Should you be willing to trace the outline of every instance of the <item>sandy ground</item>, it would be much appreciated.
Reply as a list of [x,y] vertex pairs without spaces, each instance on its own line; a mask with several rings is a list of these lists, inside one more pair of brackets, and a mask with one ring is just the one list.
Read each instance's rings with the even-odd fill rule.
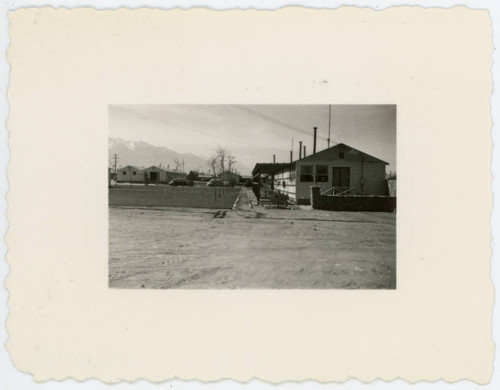
[[117,288],[210,288],[223,289],[246,288],[278,288],[285,289],[308,288],[391,289],[396,288],[396,215],[387,213],[331,212],[307,209],[288,210],[264,209],[259,206],[249,207],[248,197],[253,195],[244,188],[239,200],[240,207],[236,211],[228,210],[181,208],[136,208],[110,207],[109,214],[110,227],[109,286]]

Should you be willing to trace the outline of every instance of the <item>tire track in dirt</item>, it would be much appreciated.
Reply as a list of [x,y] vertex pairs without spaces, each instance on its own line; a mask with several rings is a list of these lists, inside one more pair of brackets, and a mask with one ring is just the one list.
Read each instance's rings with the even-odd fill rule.
[[221,268],[222,267],[213,267],[215,268],[205,269],[200,271],[182,278],[175,282],[171,283],[170,284],[166,286],[162,286],[162,288],[172,288],[179,287],[186,283],[187,282],[192,282],[207,276],[210,276],[218,272]]

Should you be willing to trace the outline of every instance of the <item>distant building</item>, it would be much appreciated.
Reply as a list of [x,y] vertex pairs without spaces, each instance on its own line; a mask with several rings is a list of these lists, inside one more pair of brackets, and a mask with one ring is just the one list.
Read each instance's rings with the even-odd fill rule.
[[321,191],[328,194],[347,195],[388,195],[387,183],[385,179],[385,168],[388,163],[342,143],[329,148],[290,163],[270,164],[256,164],[252,173],[254,180],[259,180],[263,189],[269,188],[285,193],[298,204],[310,204],[310,186],[317,185],[321,187]]
[[218,179],[226,181],[235,184],[239,184],[241,181],[241,176],[234,172],[226,171],[222,173],[221,173],[218,175],[217,176]]
[[241,179],[240,183],[242,183],[246,185],[247,187],[252,181],[252,176],[250,175],[241,175]]
[[188,176],[184,172],[180,171],[171,170],[155,166],[151,166],[143,170],[145,175],[147,175],[148,181],[150,183],[167,183],[174,179],[179,178],[185,178]]
[[207,182],[213,178],[214,178],[214,176],[210,174],[204,173],[199,173],[198,176],[198,180],[201,181],[207,181]]
[[134,166],[128,165],[124,167],[117,170],[117,175],[116,180],[119,184],[121,182],[134,183],[144,183],[144,170]]

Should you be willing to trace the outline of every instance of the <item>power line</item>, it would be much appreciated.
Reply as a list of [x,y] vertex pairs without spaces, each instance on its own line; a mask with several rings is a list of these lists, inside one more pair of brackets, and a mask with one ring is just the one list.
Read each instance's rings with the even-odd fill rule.
[[137,116],[141,119],[146,120],[150,120],[161,123],[166,124],[170,126],[184,129],[193,132],[211,137],[223,139],[225,140],[261,148],[265,148],[276,151],[288,151],[284,149],[276,148],[249,142],[212,134],[207,132],[180,125],[171,123],[164,120],[150,117],[124,108],[113,105],[109,105],[112,107],[117,109]]
[[[241,105],[233,105],[233,107],[241,110],[256,116],[260,118],[271,122],[290,129],[297,132],[305,134],[311,136],[311,133],[301,129],[294,126],[280,121],[276,119],[264,114],[254,110],[248,108]],[[326,141],[327,139],[328,138],[321,137],[317,137]]]

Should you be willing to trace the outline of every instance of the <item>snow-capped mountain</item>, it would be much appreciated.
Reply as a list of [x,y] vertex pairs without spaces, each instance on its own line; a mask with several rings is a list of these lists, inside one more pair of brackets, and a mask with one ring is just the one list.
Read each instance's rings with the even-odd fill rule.
[[172,169],[176,168],[176,159],[181,162],[184,161],[184,167],[177,167],[187,172],[191,170],[208,171],[207,162],[207,157],[199,156],[191,154],[183,154],[164,147],[155,146],[144,142],[134,141],[129,141],[118,138],[109,138],[109,166],[112,167],[114,163],[114,154],[117,154],[118,158],[117,167],[131,165],[139,167],[148,167],[152,165],[159,166]]

